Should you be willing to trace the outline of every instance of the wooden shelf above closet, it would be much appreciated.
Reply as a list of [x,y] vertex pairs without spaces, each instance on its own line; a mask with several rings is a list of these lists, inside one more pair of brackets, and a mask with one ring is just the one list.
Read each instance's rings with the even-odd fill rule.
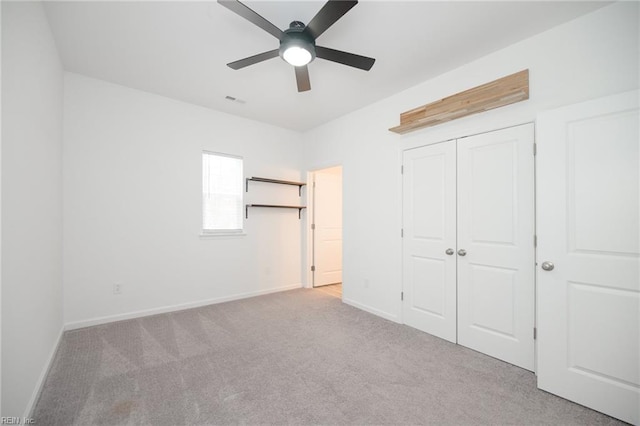
[[423,128],[432,126],[463,117],[515,103],[529,98],[529,70],[527,69],[491,82],[405,112],[400,115],[400,125],[389,129],[393,133],[403,134]]

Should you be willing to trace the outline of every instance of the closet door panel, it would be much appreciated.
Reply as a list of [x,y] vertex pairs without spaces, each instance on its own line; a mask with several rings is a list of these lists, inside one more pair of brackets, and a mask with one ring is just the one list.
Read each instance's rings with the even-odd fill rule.
[[545,390],[633,424],[640,424],[640,126],[639,92],[633,91],[568,106],[540,114],[537,120],[539,140],[538,169],[538,302],[538,386]]
[[446,254],[447,248],[455,249],[455,154],[455,140],[405,151],[403,161],[404,168],[403,181],[403,319],[406,324],[452,342],[456,342],[456,256]]
[[530,370],[534,370],[534,179],[533,124],[527,124],[458,140],[457,199],[458,228],[457,237],[458,253],[458,343]]

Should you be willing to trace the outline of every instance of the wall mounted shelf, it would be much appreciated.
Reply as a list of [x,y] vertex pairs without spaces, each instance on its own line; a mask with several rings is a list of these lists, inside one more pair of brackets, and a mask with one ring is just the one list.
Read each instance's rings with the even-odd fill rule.
[[246,178],[246,187],[245,192],[248,192],[249,185],[249,181],[261,182],[279,184],[285,185],[298,186],[299,192],[299,196],[301,196],[301,188],[307,184],[303,182],[287,181],[267,178],[255,177],[250,178]]
[[[301,188],[307,184],[303,182],[289,181],[269,178],[255,177],[246,178],[246,184],[245,191],[248,192],[249,186],[250,181],[276,184],[294,186],[298,187],[299,196],[301,196]],[[301,218],[301,211],[307,207],[305,206],[279,205],[273,204],[245,204],[245,218],[249,219],[248,218],[248,212],[250,207],[265,208],[298,209],[298,214],[300,220]]]
[[298,209],[299,219],[301,219],[301,211],[307,207],[305,206],[296,206],[282,205],[260,204],[246,204],[245,207],[245,218],[248,218],[248,213],[249,207],[268,208],[275,208],[294,209]]

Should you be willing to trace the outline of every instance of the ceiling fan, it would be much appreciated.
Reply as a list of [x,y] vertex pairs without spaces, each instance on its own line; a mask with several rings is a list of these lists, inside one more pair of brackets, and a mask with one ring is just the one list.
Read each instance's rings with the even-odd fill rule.
[[283,31],[238,0],[218,0],[218,3],[251,22],[275,37],[281,42],[279,48],[242,59],[226,64],[231,68],[236,70],[279,56],[284,60],[295,67],[295,72],[298,92],[303,92],[311,89],[307,65],[317,57],[367,71],[373,66],[376,59],[315,45],[316,39],[359,2],[357,1],[335,0],[329,0],[307,25],[298,21],[291,22],[290,27]]

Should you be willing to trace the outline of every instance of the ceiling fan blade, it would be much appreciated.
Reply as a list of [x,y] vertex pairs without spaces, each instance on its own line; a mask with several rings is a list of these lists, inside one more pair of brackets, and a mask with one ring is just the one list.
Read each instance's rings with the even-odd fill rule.
[[271,34],[276,38],[281,39],[284,33],[280,29],[244,4],[237,0],[218,0],[218,3],[251,22],[262,29]]
[[316,46],[316,57],[339,63],[367,71],[371,69],[376,59],[341,51],[320,46]]
[[308,68],[307,64],[299,67],[295,67],[295,72],[298,90],[300,92],[308,91],[311,89]]
[[329,0],[315,16],[314,16],[305,29],[304,32],[311,36],[315,40],[325,31],[359,2],[355,0]]
[[227,64],[231,69],[238,70],[245,67],[279,56],[279,49],[274,50],[265,52],[242,59]]

